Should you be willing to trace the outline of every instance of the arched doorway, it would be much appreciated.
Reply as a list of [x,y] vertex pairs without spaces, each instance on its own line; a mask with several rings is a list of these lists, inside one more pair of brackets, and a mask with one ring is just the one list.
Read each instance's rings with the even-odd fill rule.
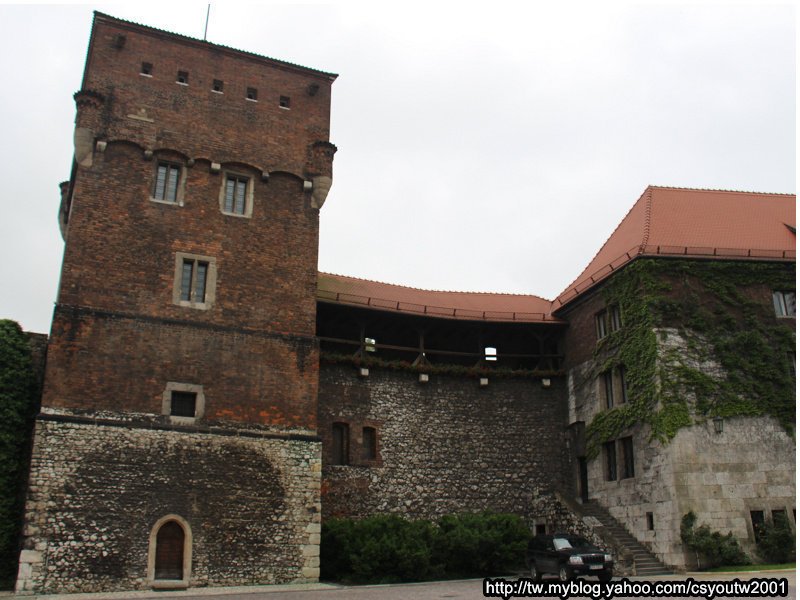
[[192,531],[187,521],[178,515],[171,514],[163,517],[155,523],[151,530],[149,541],[148,560],[148,578],[152,587],[166,589],[187,588],[189,584],[192,562]]
[[156,539],[155,567],[154,580],[183,580],[183,570],[185,535],[182,527],[175,521],[168,521],[159,528]]

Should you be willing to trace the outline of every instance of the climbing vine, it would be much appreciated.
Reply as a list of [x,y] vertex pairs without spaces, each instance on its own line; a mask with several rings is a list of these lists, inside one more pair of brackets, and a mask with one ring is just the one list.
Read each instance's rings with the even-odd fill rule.
[[715,416],[772,415],[792,434],[795,416],[795,379],[790,354],[795,351],[794,324],[776,318],[770,301],[773,290],[790,291],[795,289],[795,264],[641,259],[633,262],[609,281],[603,290],[606,304],[619,304],[623,326],[600,341],[595,351],[595,375],[624,364],[626,377],[628,403],[598,413],[586,429],[588,453],[595,456],[603,442],[617,437],[626,429],[638,423],[649,424],[651,438],[667,442],[682,428]]

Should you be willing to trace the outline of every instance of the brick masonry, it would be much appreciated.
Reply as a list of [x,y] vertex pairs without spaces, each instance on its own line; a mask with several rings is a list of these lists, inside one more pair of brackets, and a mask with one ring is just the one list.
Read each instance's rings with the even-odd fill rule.
[[[488,387],[480,387],[477,380],[464,377],[432,375],[428,383],[420,384],[415,374],[371,369],[367,378],[359,378],[353,366],[322,365],[320,376],[319,431],[323,441],[323,516],[364,516],[383,513],[399,513],[412,518],[435,518],[445,514],[491,510],[531,516],[532,500],[540,491],[562,486],[565,461],[563,435],[566,420],[563,378],[552,378],[550,388],[543,388],[540,379],[490,379]],[[345,466],[331,465],[333,422],[349,423],[351,465]],[[372,464],[361,460],[361,432],[364,425],[378,428],[378,461]]]

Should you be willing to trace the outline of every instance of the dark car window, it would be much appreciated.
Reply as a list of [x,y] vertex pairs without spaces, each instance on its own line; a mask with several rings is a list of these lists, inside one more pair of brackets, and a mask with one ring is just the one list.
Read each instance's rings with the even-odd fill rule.
[[573,548],[585,547],[590,545],[588,541],[580,537],[568,536],[558,537],[553,539],[553,544],[556,550],[561,550]]

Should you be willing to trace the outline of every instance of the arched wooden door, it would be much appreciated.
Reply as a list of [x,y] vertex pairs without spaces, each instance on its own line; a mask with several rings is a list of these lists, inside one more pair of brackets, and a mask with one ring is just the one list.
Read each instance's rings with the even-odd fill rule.
[[159,580],[183,580],[185,533],[180,524],[175,521],[167,521],[159,530],[156,537],[155,568],[154,579]]

